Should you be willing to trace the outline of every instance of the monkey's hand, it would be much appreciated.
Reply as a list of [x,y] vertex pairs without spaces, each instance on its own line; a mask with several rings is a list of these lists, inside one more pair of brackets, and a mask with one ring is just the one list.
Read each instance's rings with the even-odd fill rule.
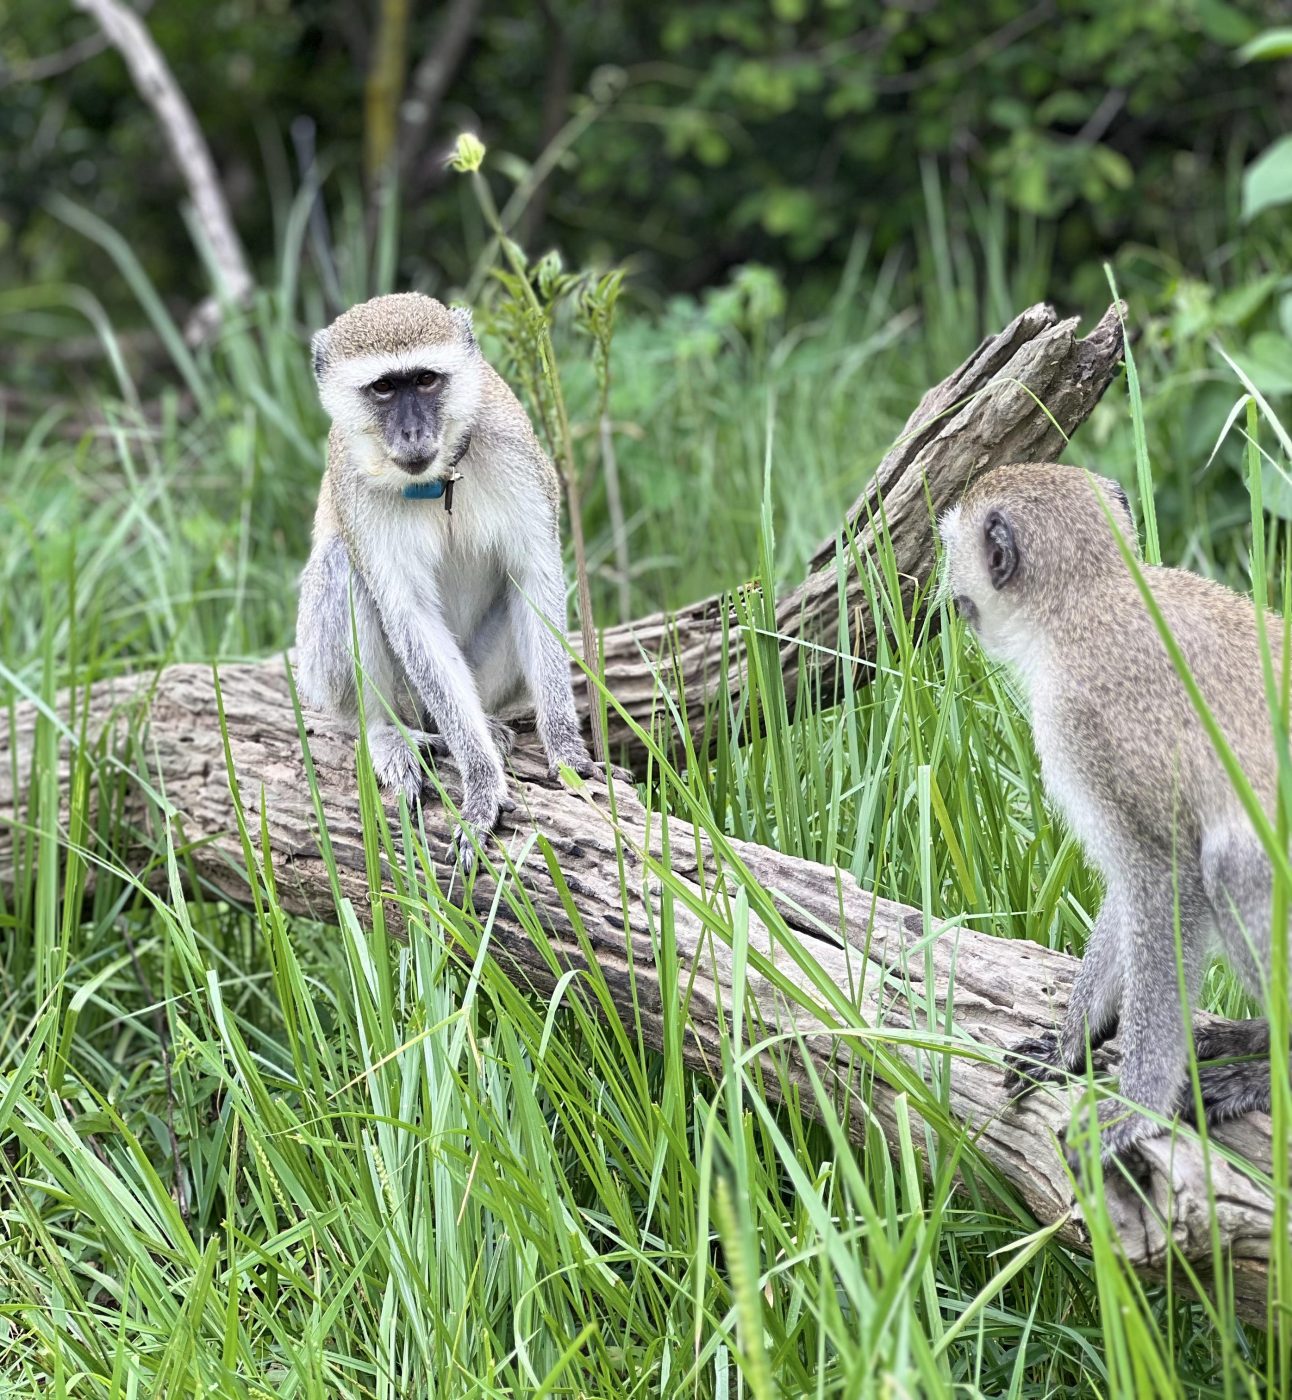
[[466,777],[464,796],[460,811],[460,821],[446,855],[447,860],[455,861],[468,875],[474,867],[476,859],[475,843],[482,840],[497,828],[501,814],[515,810],[517,804],[508,794],[505,777],[500,773]]
[[[1101,1100],[1096,1111],[1099,1128],[1099,1155],[1104,1168],[1118,1163],[1135,1179],[1142,1181],[1147,1177],[1147,1164],[1138,1152],[1139,1146],[1167,1130],[1164,1126],[1120,1098]],[[1068,1130],[1069,1141],[1064,1148],[1065,1161],[1073,1174],[1079,1176],[1087,1154],[1071,1138],[1085,1135],[1085,1128],[1075,1117]]]
[[1004,1057],[1004,1088],[1011,1099],[1016,1100],[1023,1098],[1039,1085],[1048,1082],[1060,1082],[1070,1077],[1072,1071],[1063,1061],[1059,1037],[1053,1032],[1047,1032],[1039,1036],[1025,1039],[1017,1043]]

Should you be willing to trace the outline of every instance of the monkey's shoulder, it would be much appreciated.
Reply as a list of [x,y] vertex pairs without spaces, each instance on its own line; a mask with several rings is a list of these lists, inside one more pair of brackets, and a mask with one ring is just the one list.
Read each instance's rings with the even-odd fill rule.
[[482,457],[494,471],[516,477],[522,489],[531,489],[536,483],[545,501],[559,506],[559,481],[555,468],[537,436],[528,413],[504,378],[487,362],[482,367],[480,408],[472,438],[472,451]]

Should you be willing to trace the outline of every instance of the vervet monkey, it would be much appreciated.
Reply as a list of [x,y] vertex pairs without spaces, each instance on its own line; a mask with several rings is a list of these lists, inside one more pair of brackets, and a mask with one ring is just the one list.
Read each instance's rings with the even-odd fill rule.
[[[312,339],[313,364],[323,405],[332,421],[309,561],[302,576],[297,625],[297,680],[305,700],[352,723],[359,714],[352,636],[358,641],[368,745],[375,773],[383,786],[415,803],[424,785],[418,746],[451,753],[463,777],[462,822],[481,836],[494,828],[501,811],[511,809],[501,751],[511,732],[490,717],[528,691],[552,770],[563,764],[584,777],[595,771],[579,727],[564,636],[566,600],[560,545],[558,479],[516,397],[480,353],[469,312],[416,293],[381,296],[348,310]],[[410,730],[411,745],[394,720]]]
[[[1187,1057],[1188,1008],[1180,1004],[1176,946],[1177,910],[1185,986],[1194,999],[1209,955],[1217,944],[1250,991],[1263,995],[1271,958],[1271,864],[1171,659],[1120,548],[1113,526],[1134,550],[1135,526],[1120,486],[1071,466],[1008,465],[987,473],[941,521],[945,590],[989,657],[1011,664],[1026,694],[1045,790],[1103,876],[1107,890],[1060,1031],[1019,1043],[1007,1059],[1006,1085],[1021,1092],[1028,1082],[1062,1078],[1085,1063],[1086,1050],[1118,1033],[1122,1048],[1121,1098],[1165,1118],[1194,1112]],[[1254,603],[1213,582],[1177,569],[1141,565],[1150,590],[1214,717],[1267,814],[1275,808],[1277,771]],[[1270,1104],[1269,1061],[1202,1066],[1200,1081],[1207,1121],[1217,1122]],[[1127,1156],[1163,1127],[1122,1101],[1099,1106],[1103,1159]],[[1197,1058],[1268,1054],[1268,1024],[1262,1020],[1224,1023],[1196,1037]],[[1275,672],[1280,675],[1282,622],[1268,617]]]

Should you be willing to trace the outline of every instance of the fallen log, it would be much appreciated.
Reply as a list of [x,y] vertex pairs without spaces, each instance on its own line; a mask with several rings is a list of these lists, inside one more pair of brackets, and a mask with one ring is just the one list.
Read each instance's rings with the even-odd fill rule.
[[[472,892],[478,909],[500,894],[490,949],[519,981],[546,996],[567,967],[604,979],[615,1009],[651,1048],[664,1048],[664,1007],[684,1005],[684,1057],[696,1070],[713,1074],[729,1024],[735,972],[729,900],[738,887],[749,895],[747,1006],[767,1030],[785,1032],[762,1054],[768,1091],[792,1084],[808,1112],[823,1112],[811,1089],[815,1073],[861,1142],[868,1111],[896,1143],[897,1100],[913,1074],[941,1073],[945,1124],[971,1134],[979,1151],[1042,1223],[1060,1222],[1059,1237],[1080,1250],[1086,1242],[1056,1143],[1071,1110],[1071,1091],[1045,1090],[1012,1109],[1003,1099],[1000,1048],[1058,1022],[1078,963],[1060,953],[958,927],[928,930],[921,913],[868,894],[844,873],[743,842],[714,843],[674,817],[667,860],[658,827],[630,789],[568,791],[548,778],[543,756],[523,743],[511,759],[517,804]],[[307,715],[306,731],[339,887],[334,892],[320,842],[284,661],[222,669],[220,683],[235,785],[228,780],[212,672],[190,664],[98,684],[75,705],[63,695],[57,710],[88,751],[130,729],[145,770],[127,793],[116,829],[140,832],[138,849],[112,852],[117,861],[136,866],[149,851],[157,790],[177,813],[196,879],[236,901],[248,897],[248,871],[236,827],[235,788],[253,831],[263,819],[279,897],[289,911],[332,922],[337,894],[373,917],[351,737],[318,715]],[[934,565],[931,516],[997,462],[1050,456],[1089,412],[1112,377],[1122,345],[1114,311],[1083,342],[1046,308],[1032,308],[928,395],[848,516],[844,536],[864,551],[885,528],[911,599]],[[1144,1196],[1110,1176],[1107,1205],[1130,1265],[1150,1277],[1160,1277],[1172,1249],[1206,1281],[1218,1237],[1241,1314],[1264,1323],[1274,1208],[1268,1191],[1214,1149],[1217,1142],[1269,1170],[1269,1118],[1252,1114],[1214,1134],[1209,1165],[1191,1133],[1149,1145],[1151,1178]],[[706,702],[740,686],[741,642],[735,631],[724,671],[717,638],[731,605],[725,594],[671,616],[660,615],[604,633],[607,683],[634,720],[650,722],[662,679],[686,678],[678,703],[701,744]],[[776,606],[787,685],[798,683],[801,642],[835,635],[839,616],[838,543],[819,551],[807,580]],[[39,710],[23,702],[0,752],[0,886],[11,884]],[[880,627],[850,569],[845,582],[858,659],[865,661]],[[421,813],[439,884],[447,890],[455,874],[444,861],[451,814],[429,801]],[[404,927],[399,872],[392,867],[378,899],[386,928]],[[891,1076],[858,1074],[868,1053],[855,1031],[881,1031]],[[676,984],[664,985],[655,950],[662,930],[676,953]],[[638,762],[645,751],[621,718],[614,737]],[[939,1039],[933,1057],[901,1032],[909,1027]],[[539,918],[549,942],[539,947],[519,911]],[[658,893],[663,881],[674,893],[664,920]]]
[[[806,1056],[860,1143],[867,1129],[861,1099],[894,1145],[901,1084],[868,1073],[856,1031],[879,1029],[886,1053],[913,1074],[942,1073],[946,1120],[972,1137],[979,1152],[1042,1223],[1063,1222],[1058,1237],[1079,1250],[1087,1244],[1058,1147],[1075,1097],[1071,1090],[1040,1090],[1019,1107],[1005,1101],[999,1059],[1001,1048],[1058,1022],[1073,982],[1078,960],[1034,945],[954,926],[928,931],[919,911],[873,896],[840,871],[735,840],[721,851],[674,817],[666,864],[656,814],[650,819],[631,788],[616,784],[613,813],[605,789],[567,790],[549,778],[542,753],[521,744],[511,758],[517,807],[475,883],[474,908],[485,911],[503,884],[490,946],[514,979],[546,997],[568,967],[603,978],[617,1012],[651,1049],[664,1049],[664,1003],[683,1008],[685,1062],[711,1077],[719,1072],[734,997],[730,905],[742,885],[750,895],[746,1021],[780,1042],[759,1057],[764,1087],[775,1096],[785,1074],[807,1112],[819,1114]],[[1106,1176],[1107,1205],[1131,1266],[1151,1278],[1161,1277],[1172,1247],[1205,1278],[1211,1266],[1213,1214],[1241,1315],[1264,1324],[1274,1208],[1268,1191],[1216,1151],[1218,1141],[1269,1173],[1271,1121],[1255,1113],[1213,1133],[1209,1173],[1198,1140],[1189,1132],[1149,1144],[1152,1178],[1145,1198],[1113,1174]],[[237,902],[248,899],[248,879],[226,767],[212,671],[178,664],[153,677],[130,677],[94,687],[87,709],[60,713],[83,730],[86,741],[129,724],[149,758],[147,777],[171,806],[197,880]],[[329,871],[323,857],[284,662],[224,667],[218,676],[234,772],[247,824],[259,833],[262,810],[279,901],[290,912],[333,923],[338,916]],[[341,894],[369,923],[374,915],[354,773],[354,738],[320,716],[306,715],[306,732]],[[15,803],[9,773],[28,773],[38,710],[24,702],[0,759],[0,884],[12,881]],[[443,857],[452,826],[449,811],[429,801],[422,808],[427,844],[442,889],[456,876]],[[156,811],[139,783],[118,810],[118,830],[156,831]],[[403,931],[405,904],[394,869],[378,897],[387,930]],[[655,952],[661,938],[671,938],[677,982],[664,986]],[[113,851],[114,860],[138,869],[154,848],[145,834],[138,849]],[[944,1048],[922,1052],[901,1036],[913,1027]],[[542,921],[548,943],[538,946],[519,910]],[[671,918],[662,918],[658,891],[664,877],[672,890]],[[540,832],[559,872],[558,880],[533,832]],[[445,782],[455,792],[458,778],[446,764]]]

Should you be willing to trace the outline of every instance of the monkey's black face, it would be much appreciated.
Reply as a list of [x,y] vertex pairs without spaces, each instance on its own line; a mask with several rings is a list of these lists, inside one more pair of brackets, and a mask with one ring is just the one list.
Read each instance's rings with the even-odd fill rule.
[[384,444],[389,458],[412,476],[417,476],[427,469],[439,450],[441,442],[441,403],[448,377],[437,371],[423,370],[401,376],[385,375],[369,385],[366,391],[382,430]]

